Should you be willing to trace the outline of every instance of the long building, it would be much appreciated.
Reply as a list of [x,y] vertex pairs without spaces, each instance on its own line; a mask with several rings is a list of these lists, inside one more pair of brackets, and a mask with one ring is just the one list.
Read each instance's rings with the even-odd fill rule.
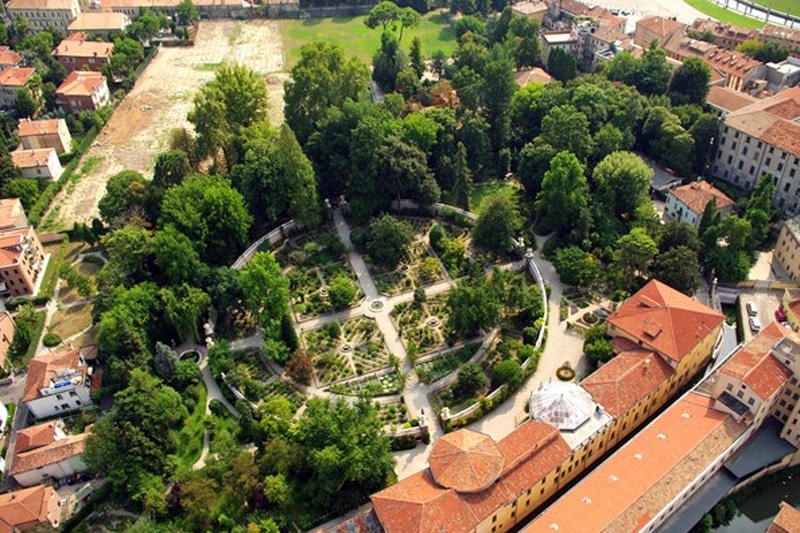
[[798,463],[800,439],[800,387],[800,336],[773,322],[748,344],[740,348],[696,386],[537,517],[524,529],[522,533],[577,533],[612,532],[685,533],[720,499],[764,474]]
[[772,174],[776,184],[773,205],[792,217],[800,212],[800,125],[800,87],[795,87],[727,114],[721,126],[717,154],[711,166],[712,175],[745,190],[752,190],[765,175]]

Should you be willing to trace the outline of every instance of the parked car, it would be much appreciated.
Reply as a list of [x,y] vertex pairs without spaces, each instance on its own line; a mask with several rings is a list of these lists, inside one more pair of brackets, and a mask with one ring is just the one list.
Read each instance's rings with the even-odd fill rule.
[[746,304],[746,309],[749,316],[757,316],[758,312],[758,309],[756,305],[753,301],[748,301]]
[[760,321],[757,316],[751,316],[749,319],[750,328],[754,331],[758,331],[762,328],[761,327]]
[[775,312],[775,317],[777,321],[781,323],[786,321],[787,319],[785,312],[783,311],[781,307],[778,307]]

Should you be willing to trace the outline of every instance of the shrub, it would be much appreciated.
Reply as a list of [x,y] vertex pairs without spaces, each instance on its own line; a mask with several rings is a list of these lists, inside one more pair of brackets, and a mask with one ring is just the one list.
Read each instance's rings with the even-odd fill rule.
[[444,228],[439,224],[434,224],[429,233],[430,244],[437,252],[441,251],[440,245],[442,240],[446,238],[446,234]]
[[492,387],[496,388],[506,383],[512,389],[516,389],[521,385],[523,378],[523,373],[520,364],[514,360],[509,359],[497,363],[492,369]]
[[467,363],[459,370],[456,387],[460,394],[464,396],[471,396],[486,387],[487,383],[486,376],[479,364],[473,363]]
[[42,342],[45,347],[54,347],[61,344],[62,340],[57,334],[48,333],[43,337]]

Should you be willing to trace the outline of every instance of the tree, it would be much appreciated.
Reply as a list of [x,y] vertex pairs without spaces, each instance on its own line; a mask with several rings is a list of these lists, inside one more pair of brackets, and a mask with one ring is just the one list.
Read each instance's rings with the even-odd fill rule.
[[592,156],[592,161],[596,162],[601,160],[608,155],[622,150],[626,148],[625,143],[624,136],[621,130],[612,124],[608,123],[598,130],[593,139],[594,150]]
[[39,110],[39,105],[38,98],[34,98],[34,93],[27,87],[22,87],[17,91],[15,101],[15,113],[18,118],[36,118]]
[[555,231],[560,235],[566,235],[571,231],[584,232],[588,224],[588,184],[583,173],[583,169],[576,156],[568,152],[561,152],[552,159],[549,170],[545,173],[541,190],[536,198],[535,208],[542,220],[542,225],[550,231]]
[[418,94],[422,87],[418,76],[414,69],[409,67],[398,72],[395,81],[395,90],[406,100],[410,100]]
[[426,257],[421,263],[419,267],[419,271],[420,275],[423,280],[432,280],[436,278],[436,276],[440,274],[441,268],[438,261],[433,257]]
[[694,169],[696,174],[701,175],[705,173],[706,166],[713,147],[714,140],[719,130],[719,124],[718,117],[712,113],[702,113],[697,119],[688,131],[689,135],[694,139],[694,146],[695,160]]
[[177,370],[179,359],[178,354],[168,346],[158,341],[155,346],[154,367],[156,374],[162,379],[168,382],[173,379]]
[[517,179],[521,182],[528,196],[535,198],[537,194],[541,191],[542,183],[545,174],[551,161],[559,151],[546,142],[540,137],[536,137],[533,142],[525,144],[519,154],[519,158],[516,175]]
[[336,276],[330,281],[329,288],[329,297],[331,304],[334,309],[341,309],[347,307],[357,295],[358,289],[355,283],[347,276],[341,274]]
[[790,50],[786,47],[777,43],[763,43],[755,39],[748,39],[743,42],[737,47],[737,51],[742,52],[755,59],[764,63],[773,62],[777,63],[786,59],[790,55]]
[[641,228],[633,228],[628,234],[620,238],[617,242],[617,249],[614,255],[615,264],[622,272],[625,278],[627,284],[638,275],[645,277],[649,274],[649,268],[658,252],[658,248],[652,238]]
[[194,108],[187,117],[197,132],[196,149],[200,155],[216,157],[219,148],[223,150],[229,168],[239,161],[241,138],[249,126],[263,120],[266,116],[268,106],[266,85],[264,79],[254,71],[244,66],[235,64],[223,64],[217,72],[215,78],[198,91],[194,98]]
[[191,175],[192,169],[187,153],[181,150],[174,150],[160,153],[156,157],[153,175],[153,185],[160,188],[166,189],[176,185],[180,185],[187,176]]
[[267,332],[274,335],[279,330],[282,317],[288,313],[288,281],[272,254],[267,252],[258,252],[242,270],[241,275],[241,284],[245,297],[245,302],[251,311],[259,316],[259,323]]
[[534,18],[524,17],[514,17],[510,23],[507,34],[512,43],[514,51],[515,62],[517,68],[528,68],[541,64],[541,48],[539,39],[540,29],[540,24],[538,20]]
[[199,12],[191,0],[182,0],[176,8],[176,13],[179,24],[187,26],[199,20]]
[[397,16],[397,20],[400,26],[400,31],[398,41],[402,43],[403,34],[405,29],[410,29],[417,26],[420,22],[421,18],[417,11],[410,7],[405,7],[400,9]]
[[465,210],[469,210],[469,195],[472,189],[472,174],[467,163],[467,153],[463,143],[458,142],[453,165],[455,180],[453,187],[453,194],[455,198],[455,204]]
[[398,20],[400,9],[393,1],[383,1],[373,7],[365,19],[364,22],[367,27],[373,29],[380,25],[384,33],[388,30],[389,25],[393,25]]
[[367,251],[371,260],[382,267],[393,269],[407,256],[408,249],[414,239],[414,231],[409,223],[395,218],[389,215],[383,215],[373,220],[369,227],[369,235],[367,243]]
[[644,202],[649,202],[648,193],[654,172],[639,156],[629,152],[615,152],[605,157],[594,169],[592,177],[597,189],[597,198],[613,215],[622,219],[630,219],[640,204]]
[[129,386],[115,395],[114,408],[93,426],[87,439],[84,459],[93,473],[103,476],[115,491],[122,494],[136,495],[141,494],[139,489],[149,473],[160,477],[167,473],[168,455],[177,450],[175,430],[181,426],[187,415],[187,411],[178,393],[142,369],[134,369],[131,373]]
[[555,48],[549,53],[547,64],[547,72],[559,81],[566,82],[577,77],[577,62],[575,56],[569,52],[560,48]]
[[110,178],[106,184],[106,192],[99,202],[98,207],[100,215],[107,225],[113,228],[121,227],[133,218],[144,218],[144,204],[147,187],[147,182],[140,173],[133,171],[123,171]]
[[418,78],[422,77],[426,70],[422,48],[422,43],[419,37],[415,36],[412,41],[410,53],[409,52],[410,65],[416,74]]
[[686,246],[678,246],[658,255],[653,266],[653,273],[655,278],[677,290],[692,296],[699,286],[701,281],[699,271],[699,264],[697,252]]
[[2,194],[4,198],[19,198],[24,210],[28,213],[33,206],[41,193],[38,183],[34,180],[26,178],[16,178],[6,182],[2,189]]
[[454,32],[458,41],[461,41],[464,36],[469,33],[472,33],[474,37],[480,38],[486,35],[486,25],[477,17],[473,15],[467,15],[459,18],[456,22]]
[[522,227],[522,220],[516,198],[508,195],[496,195],[489,199],[480,215],[473,231],[473,239],[476,245],[497,255],[510,252],[513,248],[512,240]]
[[511,359],[507,359],[496,364],[492,369],[492,375],[491,379],[492,387],[495,388],[507,383],[510,390],[516,390],[521,384],[524,377],[520,364],[516,361]]
[[206,278],[209,272],[208,266],[204,264],[189,238],[176,229],[173,225],[169,224],[155,234],[152,244],[152,249],[156,264],[165,275],[171,285],[180,285],[184,283],[197,284]]
[[313,376],[313,364],[308,354],[303,349],[299,349],[290,356],[286,364],[285,369],[287,375],[296,381],[303,384],[310,384]]
[[666,55],[663,49],[659,48],[654,41],[644,53],[641,61],[637,63],[637,67],[627,81],[632,84],[641,92],[647,95],[659,95],[664,94],[667,90],[671,75],[672,75],[671,68],[666,61]]
[[192,339],[197,343],[202,342],[202,334],[200,330],[200,323],[203,316],[207,314],[211,306],[211,297],[202,290],[185,283],[174,288],[165,287],[161,289],[160,294],[164,304],[164,314],[167,322],[173,327],[181,341]]
[[303,146],[315,129],[315,124],[323,118],[331,107],[341,107],[346,100],[358,101],[360,97],[368,91],[369,73],[366,66],[356,58],[346,59],[342,48],[334,45],[317,42],[303,45],[298,63],[291,69],[291,79],[284,84],[285,92],[285,109],[286,121]]
[[386,31],[381,36],[381,48],[373,58],[373,70],[372,79],[388,92],[393,90],[397,85],[397,77],[400,72],[406,69],[408,61],[399,41],[395,35]]
[[[510,132],[510,103],[517,86],[513,76],[514,62],[508,47],[498,44],[493,47],[489,60],[486,64],[483,73],[482,97],[483,109],[489,128],[492,152],[496,157],[507,143]],[[506,169],[500,168],[499,159],[495,159],[495,174],[499,177],[505,177]]]
[[698,57],[690,57],[683,62],[675,71],[669,84],[669,96],[672,101],[672,105],[690,104],[705,105],[709,89],[708,84],[711,79],[711,69],[706,62]]
[[229,180],[216,176],[202,176],[198,175],[187,179],[180,185],[170,188],[165,194],[158,225],[163,228],[171,224],[193,242],[196,251],[207,262],[214,265],[230,263],[246,245],[248,232],[252,219],[246,209],[241,194],[232,188]]
[[601,266],[599,260],[592,254],[584,251],[575,245],[557,249],[553,263],[558,273],[561,280],[564,284],[582,287],[588,287],[592,285],[600,279],[601,271]]
[[586,161],[593,150],[590,126],[587,116],[572,105],[567,104],[553,107],[542,120],[541,127],[541,138],[543,142],[548,144],[558,152],[563,151],[570,151],[581,161]]
[[461,397],[471,397],[482,390],[487,386],[487,378],[479,364],[473,363],[465,363],[459,370],[456,384],[456,388]]
[[491,290],[483,280],[460,283],[448,293],[447,305],[449,313],[446,328],[458,338],[470,338],[482,331],[486,331],[496,326],[500,319],[501,313],[501,304],[495,292]]
[[681,246],[687,247],[695,252],[700,251],[701,243],[698,237],[698,233],[693,226],[687,223],[682,223],[670,221],[664,224],[661,238],[659,245],[660,253],[664,253],[671,249]]

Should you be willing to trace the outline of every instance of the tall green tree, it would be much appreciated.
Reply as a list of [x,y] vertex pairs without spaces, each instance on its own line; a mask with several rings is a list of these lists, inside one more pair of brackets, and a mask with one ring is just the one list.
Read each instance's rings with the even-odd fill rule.
[[369,234],[367,242],[367,251],[372,261],[381,266],[388,268],[393,268],[407,256],[409,247],[414,239],[413,227],[407,222],[397,219],[389,215],[382,215],[372,221],[369,227]]
[[585,114],[568,104],[553,107],[542,120],[541,127],[541,139],[558,151],[568,151],[572,153],[581,161],[586,161],[593,150],[592,140],[589,121]]
[[409,57],[411,67],[414,71],[419,79],[422,77],[426,69],[422,46],[422,42],[419,37],[415,36],[412,42]]
[[710,89],[709,84],[711,76],[711,68],[706,62],[699,58],[692,57],[685,60],[675,71],[670,82],[668,92],[673,105],[690,104],[704,105]]
[[541,64],[541,47],[539,39],[540,29],[540,24],[538,20],[534,18],[524,17],[514,17],[509,26],[507,35],[512,44],[516,67],[519,68],[528,68]]
[[467,153],[463,143],[458,142],[453,165],[455,180],[453,186],[453,192],[455,199],[456,205],[466,210],[469,210],[469,196],[472,189],[472,175],[467,163]]
[[574,55],[567,51],[560,48],[555,48],[549,54],[547,62],[547,70],[553,77],[562,82],[566,82],[573,79],[577,76],[577,61]]
[[203,343],[203,337],[200,328],[201,321],[211,308],[211,299],[207,293],[200,289],[184,283],[174,288],[166,287],[161,289],[160,294],[164,304],[164,314],[167,321],[176,331],[180,340],[184,341],[190,339],[197,343]]
[[512,238],[516,237],[522,226],[522,220],[516,198],[508,195],[496,195],[486,202],[473,231],[473,239],[476,245],[495,254],[509,253],[513,248]]
[[110,178],[106,184],[106,192],[100,201],[98,207],[100,215],[107,225],[113,228],[117,228],[123,226],[131,220],[137,218],[144,219],[144,207],[147,191],[147,182],[140,173],[133,171],[123,171]]
[[364,20],[366,26],[373,29],[380,25],[382,28],[383,32],[387,32],[390,26],[395,24],[399,16],[400,9],[394,2],[386,0],[379,3],[372,8],[367,16]]
[[588,208],[588,184],[583,172],[583,168],[574,154],[567,152],[560,152],[551,161],[550,168],[544,175],[541,192],[536,196],[535,209],[541,218],[542,226],[548,231],[554,231],[560,235],[565,236],[576,230],[580,233],[585,232],[588,227],[590,214]]
[[597,189],[597,199],[605,205],[614,215],[621,219],[631,219],[639,205],[644,202],[649,202],[648,193],[654,172],[639,156],[629,152],[615,152],[605,157],[595,168],[592,175],[593,180]]
[[624,276],[625,284],[629,284],[636,276],[648,277],[651,264],[658,253],[658,247],[651,237],[641,228],[633,228],[628,234],[620,238],[617,243],[617,249],[614,256],[615,266],[620,269]]
[[[506,146],[510,133],[510,115],[509,111],[511,99],[516,89],[513,72],[514,66],[513,58],[507,46],[495,45],[491,52],[490,58],[485,67],[483,74],[484,81],[482,91],[483,109],[488,123],[492,149],[492,153],[496,155]],[[496,158],[495,163],[496,175],[503,178],[505,171]]]
[[270,337],[279,334],[281,320],[288,312],[288,280],[283,274],[279,265],[272,254],[267,252],[258,252],[241,271],[241,286],[245,296],[245,302],[250,310],[259,317],[259,322]]
[[653,276],[660,281],[685,294],[692,296],[699,286],[701,281],[699,261],[697,252],[686,246],[679,246],[670,249],[656,257],[653,267]]

